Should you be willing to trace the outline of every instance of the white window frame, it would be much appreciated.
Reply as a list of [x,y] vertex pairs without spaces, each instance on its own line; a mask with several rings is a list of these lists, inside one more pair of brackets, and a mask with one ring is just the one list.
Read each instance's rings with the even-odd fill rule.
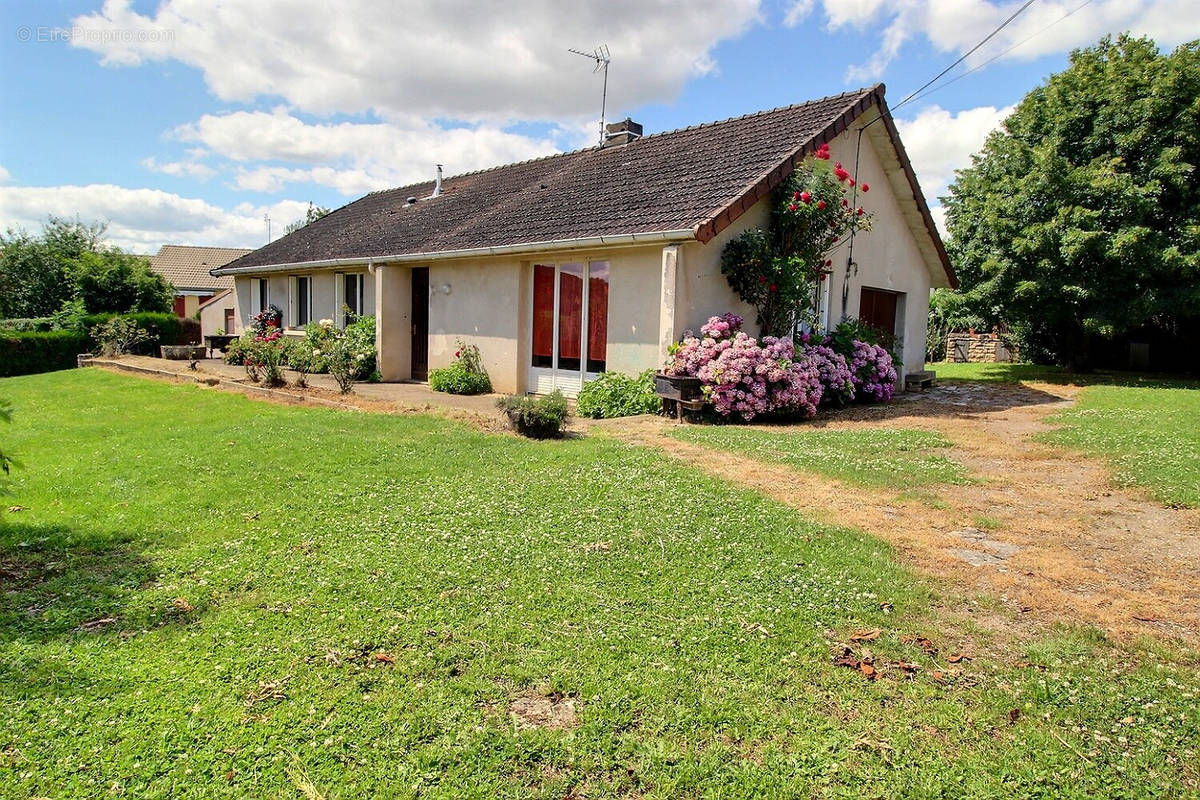
[[251,278],[251,312],[247,318],[248,320],[262,311],[266,310],[269,306],[269,282],[267,278]]
[[[530,390],[538,394],[550,393],[556,388],[569,397],[574,397],[586,382],[596,379],[601,373],[587,371],[589,352],[588,322],[591,302],[590,281],[593,264],[603,264],[608,268],[610,299],[612,275],[611,259],[581,259],[558,262],[531,262],[529,267],[531,271],[537,266],[554,268],[554,294],[551,367],[537,367],[532,365],[532,353],[527,361]],[[559,323],[561,278],[562,266],[578,264],[583,265],[582,322],[579,370],[564,370],[557,367],[559,356]],[[531,343],[534,309],[533,282],[531,278],[528,301]]]
[[[294,327],[301,327],[309,322],[313,321],[313,275],[294,275],[289,277],[289,304],[288,319]],[[300,306],[300,287],[303,281],[305,289],[308,313],[308,320],[301,320],[299,316]]]
[[360,317],[365,315],[365,273],[357,272],[350,273],[335,273],[335,301],[334,318],[338,327],[342,328],[346,327],[347,321],[343,308],[348,305],[345,295],[345,283],[347,277],[354,277],[357,288],[357,313]]

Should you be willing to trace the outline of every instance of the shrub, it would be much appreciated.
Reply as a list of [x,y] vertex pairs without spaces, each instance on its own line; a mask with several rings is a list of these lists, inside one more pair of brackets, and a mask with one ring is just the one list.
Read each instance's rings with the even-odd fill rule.
[[356,368],[354,379],[363,381],[376,371],[376,335],[375,316],[368,315],[359,317],[352,323],[346,326],[343,336],[354,357]]
[[307,387],[307,376],[311,373],[319,357],[318,352],[310,347],[307,338],[303,340],[293,341],[284,346],[283,356],[288,366],[298,374],[294,385],[301,387]]
[[558,438],[562,436],[568,416],[567,401],[558,390],[551,394],[538,398],[517,395],[501,397],[497,401],[497,406],[504,412],[515,429],[524,436],[536,439]]
[[254,335],[251,331],[247,330],[238,339],[234,340],[224,349],[223,356],[224,363],[237,366],[245,366],[245,353],[253,343],[254,339]]
[[796,354],[792,340],[766,336],[759,342],[740,330],[742,319],[734,314],[711,318],[701,329],[704,339],[699,339],[688,333],[681,344],[674,348],[665,369],[670,375],[693,375],[701,379],[705,396],[721,416],[734,416],[747,421],[764,414],[813,416],[821,397],[821,386],[816,366],[808,359]]
[[96,341],[102,354],[108,356],[126,355],[136,353],[141,346],[151,339],[151,335],[133,319],[126,317],[114,317],[90,329],[92,338]]
[[490,379],[482,365],[481,355],[477,346],[458,340],[455,355],[455,361],[446,367],[432,370],[429,376],[430,388],[435,391],[463,395],[473,395],[487,393],[493,391]]
[[92,343],[89,335],[81,331],[54,331],[0,332],[0,377],[7,377],[73,368],[77,365],[77,355],[88,351]]
[[661,406],[661,401],[655,391],[653,370],[646,370],[636,377],[614,372],[606,372],[584,385],[577,398],[577,411],[579,415],[594,418],[611,418],[656,413]]
[[848,364],[854,385],[854,394],[857,399],[864,402],[877,402],[889,400],[893,396],[898,376],[891,354],[882,346],[861,341],[854,341],[854,353]]
[[323,373],[328,371],[325,354],[332,346],[337,339],[338,333],[331,319],[323,319],[318,322],[310,322],[305,327],[305,337],[303,342],[311,359],[310,373]]
[[[194,320],[180,318],[170,313],[146,312],[119,315],[134,321],[150,335],[139,347],[137,353],[157,355],[159,345],[176,345],[199,344],[201,340],[199,323]],[[79,324],[90,330],[118,315],[106,313],[88,315],[82,318]]]
[[53,317],[40,317],[38,318],[20,318],[0,319],[0,331],[24,332],[41,331],[49,331],[55,329]]
[[251,319],[249,327],[251,332],[257,337],[265,337],[271,328],[280,329],[282,326],[282,311],[276,304],[270,304],[268,308],[257,313]]
[[338,338],[325,354],[326,362],[329,373],[334,379],[338,386],[341,393],[346,394],[351,392],[365,355],[354,351],[347,337]]
[[[806,342],[802,348],[803,353],[817,370],[819,380],[822,388],[821,397],[822,404],[842,406],[854,399],[855,392],[853,378],[845,357],[823,344],[814,344]],[[808,340],[808,333],[803,338]]]
[[253,381],[261,381],[266,385],[272,387],[284,385],[283,371],[285,343],[282,339],[282,333],[277,329],[271,329],[263,336],[255,336],[244,350],[244,365],[248,377]]

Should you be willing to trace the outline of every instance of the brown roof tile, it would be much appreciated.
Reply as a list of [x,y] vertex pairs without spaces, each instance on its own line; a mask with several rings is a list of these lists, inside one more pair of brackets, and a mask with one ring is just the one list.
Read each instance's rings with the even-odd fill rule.
[[232,270],[311,262],[422,254],[634,234],[686,230],[706,242],[785,177],[811,149],[837,135],[873,103],[883,104],[883,86],[877,86],[804,103],[644,137],[624,145],[585,149],[446,178],[441,196],[431,197],[432,181],[372,193],[227,265]]
[[157,254],[148,256],[151,270],[164,277],[179,290],[199,290],[232,288],[233,282],[229,276],[213,276],[210,271],[254,251],[243,248],[229,248],[163,245]]

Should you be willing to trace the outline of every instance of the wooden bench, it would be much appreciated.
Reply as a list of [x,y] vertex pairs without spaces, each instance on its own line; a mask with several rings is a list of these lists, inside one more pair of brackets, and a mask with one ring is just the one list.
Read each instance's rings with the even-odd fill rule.
[[936,386],[936,375],[935,371],[925,370],[906,375],[905,380],[905,389],[908,391],[921,390],[925,390]]

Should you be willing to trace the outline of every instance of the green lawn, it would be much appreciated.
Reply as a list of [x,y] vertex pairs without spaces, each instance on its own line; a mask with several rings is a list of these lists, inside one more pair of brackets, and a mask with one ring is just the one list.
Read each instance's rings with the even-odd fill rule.
[[742,454],[767,463],[777,463],[820,474],[855,485],[892,488],[902,490],[935,484],[959,484],[967,482],[968,478],[962,466],[937,451],[951,446],[950,440],[935,432],[901,429],[876,429],[834,430],[788,426],[772,430],[754,429],[731,425],[693,425],[676,427],[671,434],[681,440]]
[[[101,797],[678,797],[1176,796],[1200,791],[1197,657],[1157,645],[1134,651],[1115,648],[1085,629],[1018,646],[934,612],[934,591],[894,563],[887,547],[863,534],[813,524],[756,494],[704,477],[653,453],[599,438],[540,443],[481,433],[443,420],[275,406],[192,386],[165,385],[89,369],[0,380],[16,414],[0,438],[25,464],[10,478],[7,503],[26,508],[0,518],[0,796]],[[522,727],[510,713],[523,697],[572,698],[579,725],[560,730]],[[880,627],[874,650],[878,681],[832,661],[850,632]],[[900,637],[928,635],[942,651],[934,658]],[[953,667],[945,657],[961,648],[977,657]],[[912,679],[891,663],[900,658],[921,668]]]
[[1118,484],[1142,486],[1154,497],[1170,505],[1200,507],[1200,382],[1161,376],[1109,372],[1080,375],[1057,368],[1023,364],[934,364],[940,378],[1003,382],[1036,381],[1085,385],[1073,408],[1050,418],[1062,427],[1043,438],[1108,460]]

